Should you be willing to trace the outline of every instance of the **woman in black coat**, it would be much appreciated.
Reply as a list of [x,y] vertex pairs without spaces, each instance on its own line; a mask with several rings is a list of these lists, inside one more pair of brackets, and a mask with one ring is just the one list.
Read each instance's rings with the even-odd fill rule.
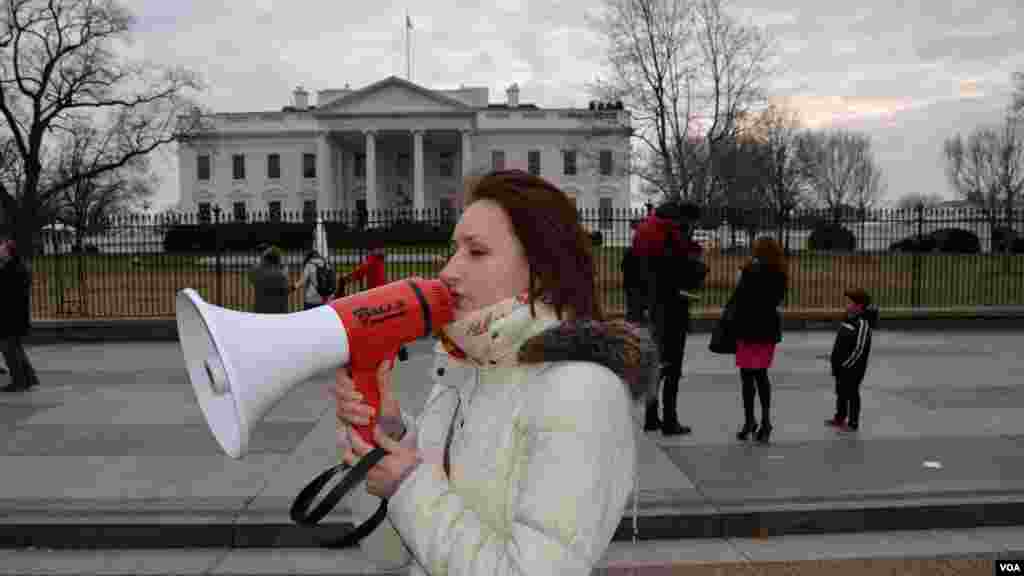
[[4,235],[0,235],[0,338],[3,342],[2,350],[11,378],[11,383],[0,390],[8,392],[23,391],[38,385],[38,379],[23,346],[23,338],[27,336],[30,325],[30,293],[31,281],[27,268],[18,256],[14,240]]
[[[753,432],[757,441],[764,443],[768,441],[772,428],[770,415],[771,387],[767,372],[773,361],[776,344],[782,340],[781,316],[779,310],[785,296],[787,284],[783,251],[776,241],[769,238],[761,238],[754,245],[752,260],[743,268],[732,302],[734,308],[732,329],[736,339],[736,365],[741,374],[744,415],[744,423],[737,435],[738,440],[746,440]],[[755,394],[760,398],[761,412],[761,424],[759,428],[754,417],[754,400]]]

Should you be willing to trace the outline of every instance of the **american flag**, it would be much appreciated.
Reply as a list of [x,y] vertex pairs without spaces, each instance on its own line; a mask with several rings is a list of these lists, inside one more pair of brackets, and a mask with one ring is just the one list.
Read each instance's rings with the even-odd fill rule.
[[406,21],[407,25],[407,29],[413,30],[413,26],[410,17],[407,15]]

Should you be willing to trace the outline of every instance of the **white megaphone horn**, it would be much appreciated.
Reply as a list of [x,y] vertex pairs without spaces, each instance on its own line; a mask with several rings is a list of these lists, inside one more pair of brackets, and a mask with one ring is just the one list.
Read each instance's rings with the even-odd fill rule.
[[[396,282],[334,301],[310,310],[288,314],[258,314],[234,311],[208,304],[191,288],[179,291],[175,300],[178,333],[188,375],[210,429],[225,453],[237,460],[247,452],[251,428],[294,386],[326,370],[349,366],[356,386],[371,405],[380,406],[375,370],[381,361],[395,356],[402,345],[433,333],[452,320],[453,313],[450,295],[440,281],[414,278]],[[374,421],[354,428],[371,443]]]

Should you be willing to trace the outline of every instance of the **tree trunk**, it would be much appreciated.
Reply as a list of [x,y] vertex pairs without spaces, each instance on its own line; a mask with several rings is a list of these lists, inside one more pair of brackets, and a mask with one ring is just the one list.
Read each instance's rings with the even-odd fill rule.
[[19,255],[25,264],[28,271],[30,284],[34,273],[32,263],[36,248],[34,240],[38,234],[39,226],[37,225],[38,199],[35,192],[39,182],[39,171],[30,166],[26,168],[25,180],[20,202],[14,201],[17,206],[14,218],[14,237]]
[[1002,273],[1008,276],[1011,274],[1012,251],[1016,233],[1013,220],[1013,201],[1012,194],[1008,189],[1007,194],[1005,214],[1006,226],[1007,233],[1003,239]]

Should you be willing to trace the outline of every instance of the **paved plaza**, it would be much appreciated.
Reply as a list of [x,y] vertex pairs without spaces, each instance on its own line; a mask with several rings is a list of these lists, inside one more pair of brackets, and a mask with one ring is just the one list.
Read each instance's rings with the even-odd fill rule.
[[[612,574],[622,562],[682,563],[823,559],[831,537],[837,550],[902,549],[909,555],[1024,553],[1024,366],[1019,359],[1020,335],[1012,332],[878,332],[864,389],[861,431],[851,436],[822,426],[833,407],[833,388],[825,359],[833,340],[829,332],[787,332],[772,370],[774,432],[771,445],[740,444],[733,437],[741,419],[738,377],[729,357],[707,354],[707,333],[689,337],[679,412],[694,434],[673,440],[639,431],[641,544],[631,545],[627,515],[605,564]],[[0,395],[0,469],[4,470],[0,506],[0,565],[15,566],[43,548],[54,562],[77,555],[96,559],[190,555],[198,573],[233,573],[232,562],[270,569],[296,554],[314,568],[346,557],[358,574],[358,551],[317,551],[315,532],[291,524],[287,512],[297,491],[337,457],[328,373],[297,386],[254,428],[250,454],[237,462],[224,455],[209,432],[184,373],[179,347],[173,342],[38,345],[29,349],[43,385],[27,393]],[[396,388],[405,409],[417,413],[427,394],[430,342],[417,342],[410,359],[396,368]],[[341,531],[352,518],[343,504],[323,522]]]

